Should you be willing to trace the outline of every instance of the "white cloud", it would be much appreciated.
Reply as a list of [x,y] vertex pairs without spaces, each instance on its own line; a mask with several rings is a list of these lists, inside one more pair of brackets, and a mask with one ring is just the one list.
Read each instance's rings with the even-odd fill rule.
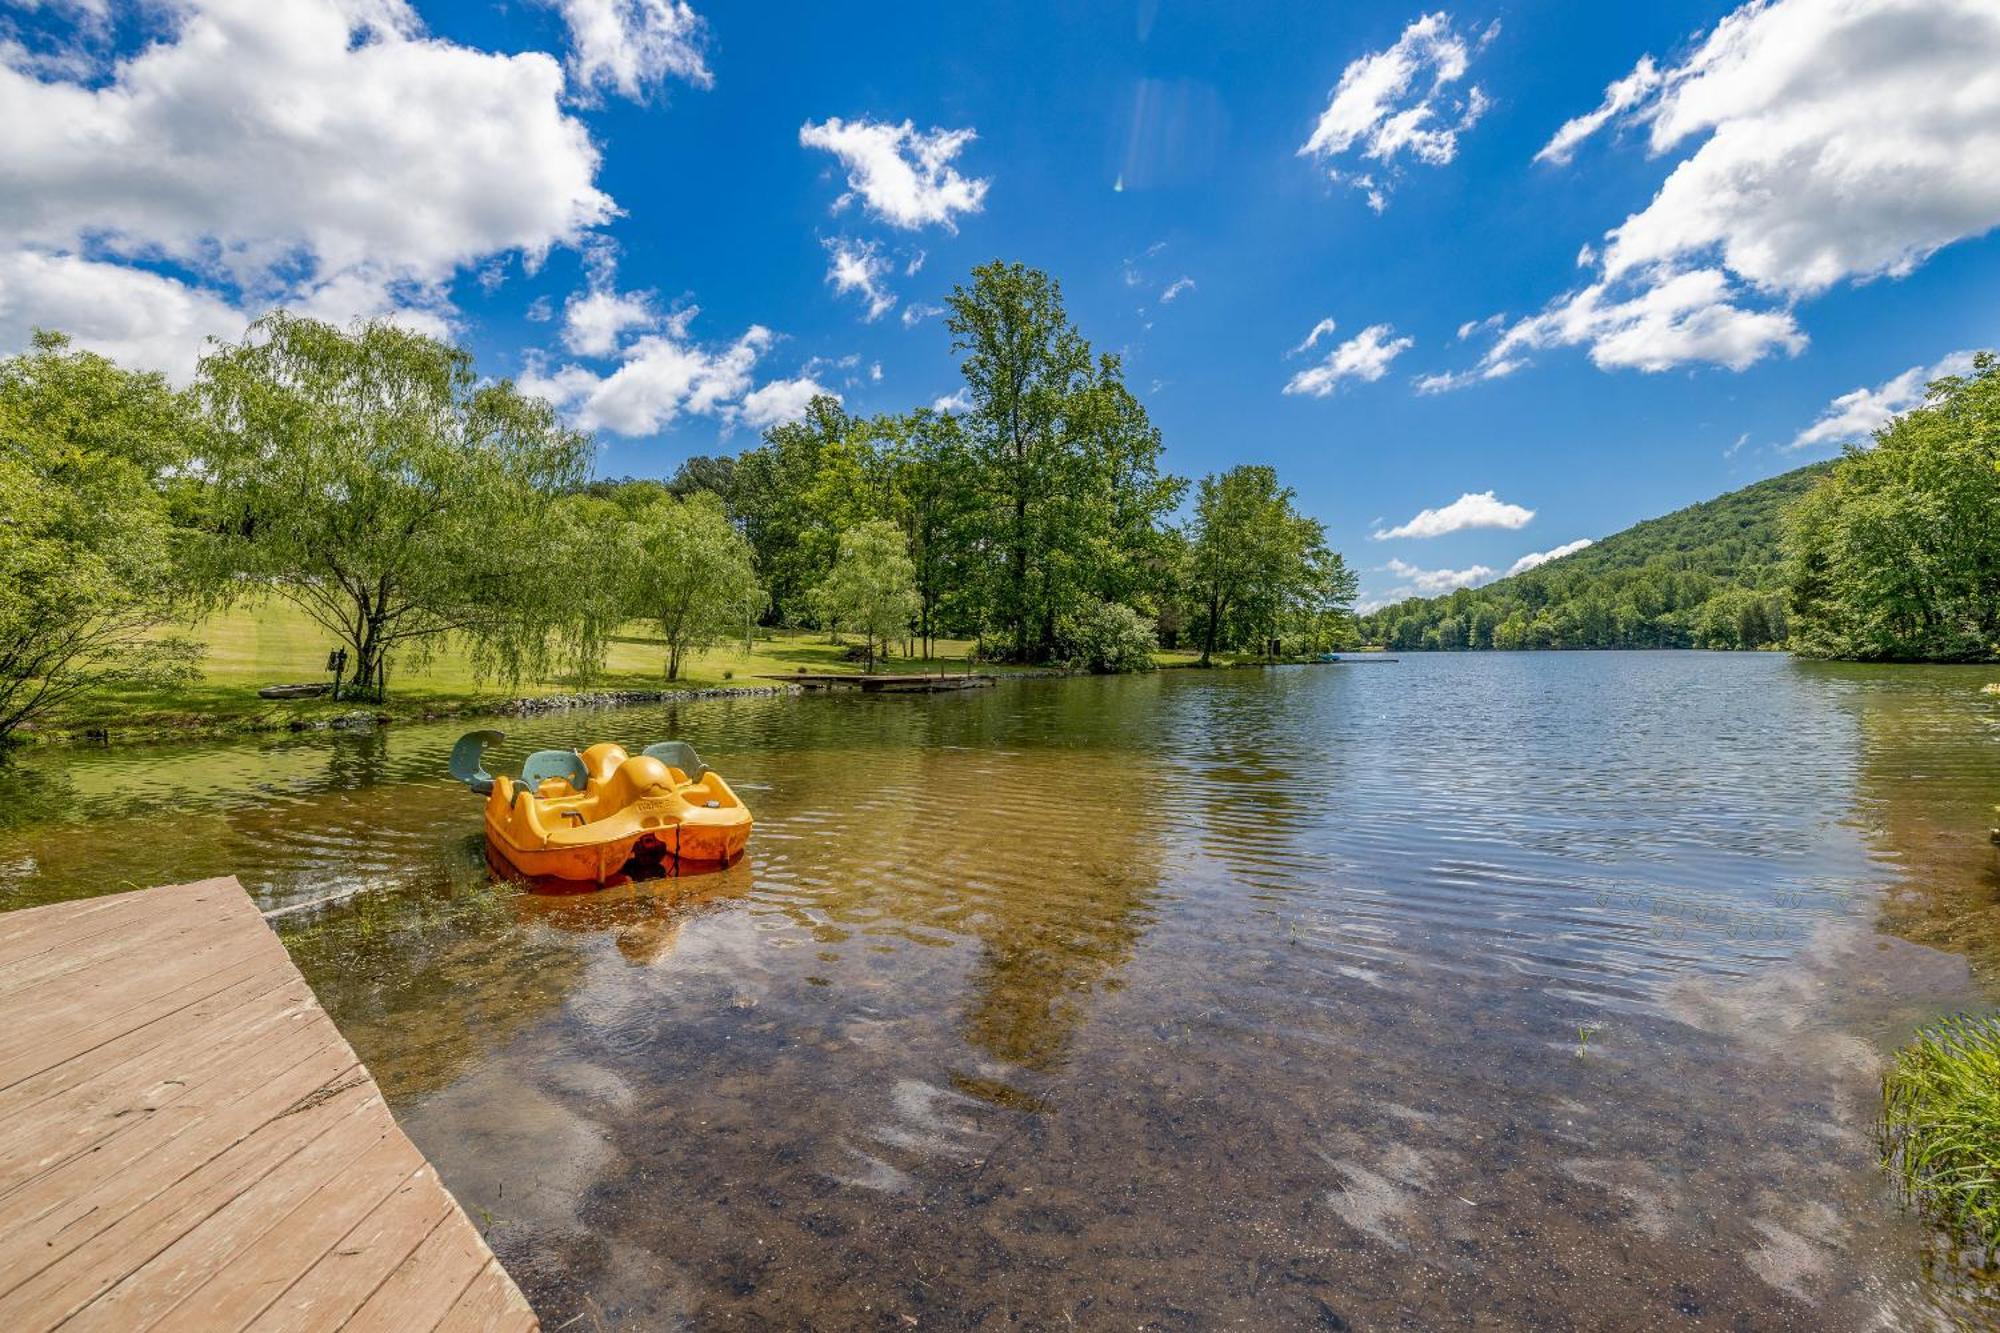
[[[1346,378],[1370,382],[1381,379],[1394,359],[1415,343],[1411,337],[1396,338],[1390,325],[1383,323],[1369,326],[1353,337],[1335,347],[1322,361],[1295,374],[1284,387],[1284,394],[1306,394],[1318,397],[1329,396]],[[1310,336],[1304,347],[1314,341]]]
[[1420,376],[1413,382],[1417,393],[1427,395],[1451,391],[1489,380],[1503,378],[1514,373],[1528,363],[1523,358],[1500,358],[1487,361],[1467,371],[1433,373]]
[[1426,570],[1399,559],[1391,559],[1384,568],[1403,581],[1402,595],[1413,593],[1428,596],[1474,586],[1489,580],[1495,576],[1496,571],[1486,566],[1476,564],[1461,570],[1442,569]]
[[1615,117],[1625,114],[1660,86],[1663,77],[1650,56],[1642,57],[1632,72],[1607,86],[1604,100],[1596,110],[1567,121],[1536,155],[1535,160],[1552,162],[1561,165],[1568,164],[1579,145]]
[[1743,368],[1777,349],[1795,353],[1805,344],[1791,307],[1840,283],[1909,274],[1939,248],[2000,226],[2000,10],[1989,0],[1755,0],[1719,21],[1681,64],[1661,69],[1646,59],[1610,87],[1598,109],[1563,126],[1537,157],[1565,163],[1585,139],[1613,121],[1643,127],[1654,156],[1694,148],[1675,166],[1650,202],[1610,231],[1595,258],[1602,278],[1509,333],[1520,347],[1587,341],[1598,365],[1658,369],[1693,361]]
[[1757,309],[1741,304],[1741,293],[1719,269],[1653,274],[1647,284],[1623,285],[1600,281],[1558,299],[1544,311],[1516,322],[1495,341],[1474,371],[1429,377],[1418,388],[1432,392],[1499,377],[1520,368],[1528,351],[1556,346],[1587,345],[1591,361],[1602,369],[1634,368],[1652,373],[1693,361],[1742,370],[1776,351],[1796,356],[1808,342],[1789,309]]
[[1928,383],[1941,377],[1969,374],[1973,365],[1972,351],[1954,352],[1930,367],[1915,366],[1873,388],[1861,387],[1834,398],[1818,417],[1794,437],[1788,447],[1794,449],[1864,441],[1902,414],[1922,404]]
[[1184,292],[1194,290],[1196,285],[1192,277],[1182,276],[1174,281],[1161,292],[1159,299],[1161,303],[1168,303],[1173,301]]
[[1498,500],[1493,490],[1481,493],[1465,493],[1452,502],[1439,508],[1425,508],[1405,523],[1386,530],[1378,529],[1371,536],[1376,540],[1407,538],[1431,538],[1465,530],[1482,528],[1519,529],[1532,520],[1535,510]]
[[1324,337],[1335,331],[1337,322],[1330,317],[1325,317],[1317,322],[1302,341],[1284,354],[1288,358],[1299,355],[1311,349]]
[[905,328],[913,327],[926,318],[943,315],[945,311],[942,306],[923,303],[914,303],[905,307],[900,318]]
[[904,270],[905,276],[914,276],[922,270],[927,259],[927,252],[919,248],[915,254],[906,264]]
[[846,166],[848,190],[834,204],[836,212],[858,198],[870,213],[893,226],[910,230],[935,223],[955,232],[955,215],[980,212],[990,181],[962,176],[952,162],[976,136],[973,129],[917,131],[909,119],[898,125],[864,119],[848,121],[835,117],[817,125],[807,121],[798,134],[802,146],[826,149]]
[[174,279],[140,269],[64,255],[21,251],[0,255],[0,347],[23,347],[37,326],[69,332],[78,342],[128,367],[161,371],[178,380],[190,379],[206,338],[235,339],[242,335],[249,318],[229,302]]
[[[621,364],[607,375],[573,364],[551,371],[532,362],[518,381],[523,391],[549,399],[583,430],[603,430],[626,436],[650,435],[671,425],[682,415],[713,416],[730,422],[747,410],[755,364],[776,339],[769,329],[754,324],[732,343],[719,347],[704,347],[691,340],[688,328],[699,310],[688,306],[665,322],[661,330],[634,339],[620,353]],[[792,387],[759,400],[765,414],[775,411],[799,382],[789,381]]]
[[895,306],[898,298],[882,285],[891,268],[890,262],[880,256],[876,243],[832,237],[823,243],[829,254],[829,267],[826,280],[834,286],[837,293],[854,292],[862,297],[866,306],[865,320],[871,322]]
[[643,100],[672,76],[704,89],[713,87],[713,77],[704,61],[702,46],[705,36],[703,20],[682,0],[557,0],[571,37],[570,73],[586,99],[606,89],[633,100]]
[[[50,75],[18,64],[16,47],[0,56],[0,255],[10,276],[12,317],[80,331],[122,318],[84,304],[48,303],[79,284],[115,282],[102,269],[125,268],[124,289],[145,306],[143,344],[154,363],[188,364],[194,348],[171,350],[176,319],[191,339],[212,331],[225,305],[251,316],[279,302],[337,318],[385,312],[440,328],[449,316],[448,285],[461,269],[516,251],[532,266],[552,245],[573,244],[616,211],[594,182],[599,157],[583,125],[562,111],[563,71],[545,54],[495,55],[426,36],[403,0],[298,0],[281,7],[255,0],[186,0],[155,12],[172,27],[157,40],[85,80]],[[112,340],[85,332],[82,342],[108,350]]]
[[1583,538],[1564,544],[1543,552],[1531,552],[1520,557],[1507,569],[1507,576],[1513,576],[1584,549],[1594,544],[1593,539]]
[[[1470,84],[1461,97],[1453,89],[1466,75],[1473,54],[1498,32],[1497,22],[1470,43],[1454,30],[1450,16],[1440,11],[1413,20],[1390,48],[1357,58],[1345,68],[1300,155],[1325,161],[1354,152],[1393,171],[1403,156],[1431,166],[1445,165],[1456,157],[1458,134],[1474,126],[1490,102],[1478,86]],[[1330,168],[1331,179],[1361,190],[1378,214],[1386,205],[1386,186],[1372,175]]]
[[828,395],[838,401],[842,395],[825,388],[808,375],[791,379],[771,381],[744,396],[741,404],[740,419],[746,425],[758,429],[799,419],[814,396]]
[[933,401],[932,407],[934,411],[941,412],[963,413],[971,410],[974,405],[969,388],[962,386],[951,394],[942,396]]
[[660,323],[660,317],[654,306],[654,294],[649,292],[621,293],[609,288],[597,288],[571,296],[566,304],[562,342],[575,355],[603,358],[613,355],[627,332],[654,328]]
[[1458,327],[1456,334],[1458,341],[1465,341],[1477,333],[1492,331],[1504,326],[1506,318],[1504,313],[1497,313],[1483,319],[1466,321]]

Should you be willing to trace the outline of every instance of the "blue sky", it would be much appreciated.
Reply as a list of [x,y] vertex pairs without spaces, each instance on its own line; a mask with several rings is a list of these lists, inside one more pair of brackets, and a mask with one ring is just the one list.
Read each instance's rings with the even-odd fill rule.
[[[400,0],[212,0],[124,8],[97,0],[0,5],[0,119],[23,128],[0,146],[0,338],[17,347],[33,324],[60,326],[120,357],[184,375],[202,341],[279,302],[340,318],[386,314],[462,338],[485,371],[523,376],[600,434],[602,474],[662,475],[688,454],[740,449],[816,384],[864,414],[931,403],[958,388],[947,332],[930,311],[973,264],[999,256],[1048,269],[1093,343],[1120,351],[1182,474],[1271,461],[1363,574],[1368,599],[1502,574],[1518,560],[1807,462],[1909,402],[1924,371],[2000,341],[2000,14],[1983,0],[1778,0],[1773,4],[1285,5],[731,6],[639,0],[400,4]],[[841,254],[874,272],[871,295],[829,280]],[[1626,81],[1600,126],[1556,137]]]

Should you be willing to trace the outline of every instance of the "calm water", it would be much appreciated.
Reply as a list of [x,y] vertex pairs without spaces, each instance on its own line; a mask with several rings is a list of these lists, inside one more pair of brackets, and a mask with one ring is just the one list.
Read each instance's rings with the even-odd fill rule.
[[1812,667],[1773,655],[1553,654],[1407,657],[1399,664],[1012,683],[972,695],[732,701],[521,722],[500,759],[542,746],[687,737],[731,779],[759,818],[748,860],[724,874],[567,899],[488,882],[476,799],[440,778],[454,725],[339,738],[32,755],[1,781],[0,906],[232,872],[269,908],[365,887],[364,893],[278,919],[295,959],[551,1327],[1207,1327],[1985,1327],[2000,1309],[1992,1282],[1899,1210],[1872,1162],[1877,1063],[1921,1019],[1990,1001],[2000,969],[2000,869],[1985,834],[2000,793],[2000,701],[1976,692],[1992,672]]

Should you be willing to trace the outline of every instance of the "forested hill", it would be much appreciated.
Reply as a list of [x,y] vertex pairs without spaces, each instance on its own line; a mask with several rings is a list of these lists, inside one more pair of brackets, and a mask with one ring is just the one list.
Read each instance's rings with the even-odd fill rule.
[[1782,512],[1833,467],[1823,461],[1630,527],[1575,553],[1485,586],[1386,606],[1361,620],[1366,640],[1400,650],[1677,647],[1750,648],[1783,643],[1786,637],[1782,536]]

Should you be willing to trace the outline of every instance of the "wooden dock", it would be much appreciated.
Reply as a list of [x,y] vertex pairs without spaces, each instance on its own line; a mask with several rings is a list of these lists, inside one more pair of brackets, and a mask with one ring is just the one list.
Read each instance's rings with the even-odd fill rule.
[[0,1329],[299,1330],[534,1330],[537,1320],[474,1226],[391,1116],[377,1087],[233,877],[0,914]]
[[993,685],[997,679],[994,675],[972,673],[938,674],[795,673],[766,675],[760,678],[795,684],[809,690],[851,688],[867,693],[886,692],[929,692],[959,690]]

